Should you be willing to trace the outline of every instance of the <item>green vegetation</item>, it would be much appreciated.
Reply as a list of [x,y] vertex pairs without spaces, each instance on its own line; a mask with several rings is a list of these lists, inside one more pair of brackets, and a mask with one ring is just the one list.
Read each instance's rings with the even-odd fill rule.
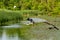
[[21,14],[19,13],[18,13],[11,11],[0,10],[0,25],[1,25],[5,23],[11,21],[9,22],[14,21],[16,22],[17,20],[17,22],[23,19]]
[[[59,10],[60,12],[60,0],[52,0],[54,1],[50,0],[0,0],[0,8],[2,9],[15,10],[37,10],[45,12],[43,13],[46,14],[44,13],[48,14],[52,13],[56,14],[60,14]],[[13,7],[16,6],[16,8]]]
[[[60,14],[60,0],[0,0],[0,9],[4,9],[13,10],[39,10],[39,11],[44,13],[42,14],[53,14],[51,13],[56,14]],[[15,6],[17,7],[14,7]]]
[[0,0],[0,24],[4,23],[5,22],[13,20],[14,21],[24,19],[24,20],[28,17],[35,16],[40,17],[40,15],[44,15],[53,16],[51,15],[55,16],[53,15],[58,16],[60,17],[60,0]]
[[[20,10],[20,11],[12,11],[12,10],[0,9],[0,25],[5,24],[6,22],[9,22],[12,23],[14,20],[16,22],[20,21],[20,20],[26,20],[26,18],[28,18],[28,17],[34,17],[35,16],[35,17],[40,17],[40,18],[43,17],[45,15],[45,16],[53,16],[53,17],[59,16],[60,17],[60,15],[52,13],[51,15],[48,14],[44,14],[44,12],[40,12],[39,10]],[[7,24],[8,24],[8,23]]]

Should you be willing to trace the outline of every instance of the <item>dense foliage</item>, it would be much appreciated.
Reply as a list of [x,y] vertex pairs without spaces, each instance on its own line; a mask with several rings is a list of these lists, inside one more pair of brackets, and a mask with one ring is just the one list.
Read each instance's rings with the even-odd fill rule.
[[[57,14],[58,13],[59,15],[60,11],[59,13],[60,9],[60,0],[0,0],[0,8],[2,9],[15,10],[37,10],[45,12],[43,13],[49,13],[47,14],[53,13]],[[15,6],[15,7],[14,8],[14,6]]]

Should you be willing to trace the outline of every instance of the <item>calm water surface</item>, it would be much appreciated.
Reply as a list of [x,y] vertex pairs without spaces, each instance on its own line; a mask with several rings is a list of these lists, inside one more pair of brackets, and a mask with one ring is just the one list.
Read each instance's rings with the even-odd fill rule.
[[0,40],[21,40],[21,38],[19,36],[19,31],[18,33],[20,26],[21,25],[15,24],[8,26],[2,26],[2,28],[0,28]]
[[[1,28],[0,29],[0,40],[60,40],[60,30],[56,30],[54,29],[50,30],[46,29],[49,27],[47,27],[48,25],[43,24],[45,25],[39,24],[42,25],[41,27],[39,26],[36,27],[36,26],[29,29],[25,30],[27,32],[23,33],[24,36],[22,36],[23,38],[21,38],[20,33],[20,29],[22,26],[18,24],[14,24],[9,26],[4,26]],[[26,39],[23,39],[24,37],[25,36]],[[58,26],[60,26],[59,24]],[[46,27],[45,28],[45,26],[46,26]]]

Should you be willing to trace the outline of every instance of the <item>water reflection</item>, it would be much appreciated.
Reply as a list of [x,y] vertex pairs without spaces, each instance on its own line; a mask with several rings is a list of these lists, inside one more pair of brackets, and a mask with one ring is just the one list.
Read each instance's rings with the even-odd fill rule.
[[[52,30],[44,29],[45,27],[47,28],[47,25],[43,25],[43,26],[41,26],[42,24],[38,25],[38,27],[35,26],[35,27],[31,27],[31,26],[28,27],[28,26],[27,27],[21,28],[22,26],[18,25],[17,24],[11,25],[10,26],[4,26],[4,27],[0,28],[0,40],[60,40],[60,36],[59,35],[60,35],[60,30],[57,31],[57,30],[52,29]],[[30,27],[31,27],[31,28]]]
[[[2,30],[0,30],[0,40],[19,40],[18,32],[16,31],[17,29],[14,29],[12,30],[12,29],[2,29]],[[14,31],[13,30],[14,30]]]
[[17,24],[12,24],[14,25],[4,26],[1,27],[5,28],[17,28],[21,27],[21,26]]

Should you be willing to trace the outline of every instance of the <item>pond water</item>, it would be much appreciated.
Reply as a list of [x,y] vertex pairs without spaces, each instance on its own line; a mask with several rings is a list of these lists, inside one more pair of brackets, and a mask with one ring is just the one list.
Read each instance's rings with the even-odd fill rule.
[[[0,40],[60,40],[60,30],[54,30],[56,29],[49,30],[48,27],[49,25],[44,24],[45,23],[40,24],[36,24],[33,28],[33,26],[28,26],[32,28],[28,28],[22,29],[20,28],[24,27],[19,24],[15,24],[8,26],[2,26],[2,28],[0,28]],[[22,31],[22,35],[20,35],[21,33]],[[59,24],[56,25],[60,26]],[[26,26],[27,28],[27,25]]]
[[18,30],[19,32],[20,25],[16,24],[12,24],[14,25],[6,26],[2,26],[2,28],[0,28],[0,40],[21,40],[19,36]]

